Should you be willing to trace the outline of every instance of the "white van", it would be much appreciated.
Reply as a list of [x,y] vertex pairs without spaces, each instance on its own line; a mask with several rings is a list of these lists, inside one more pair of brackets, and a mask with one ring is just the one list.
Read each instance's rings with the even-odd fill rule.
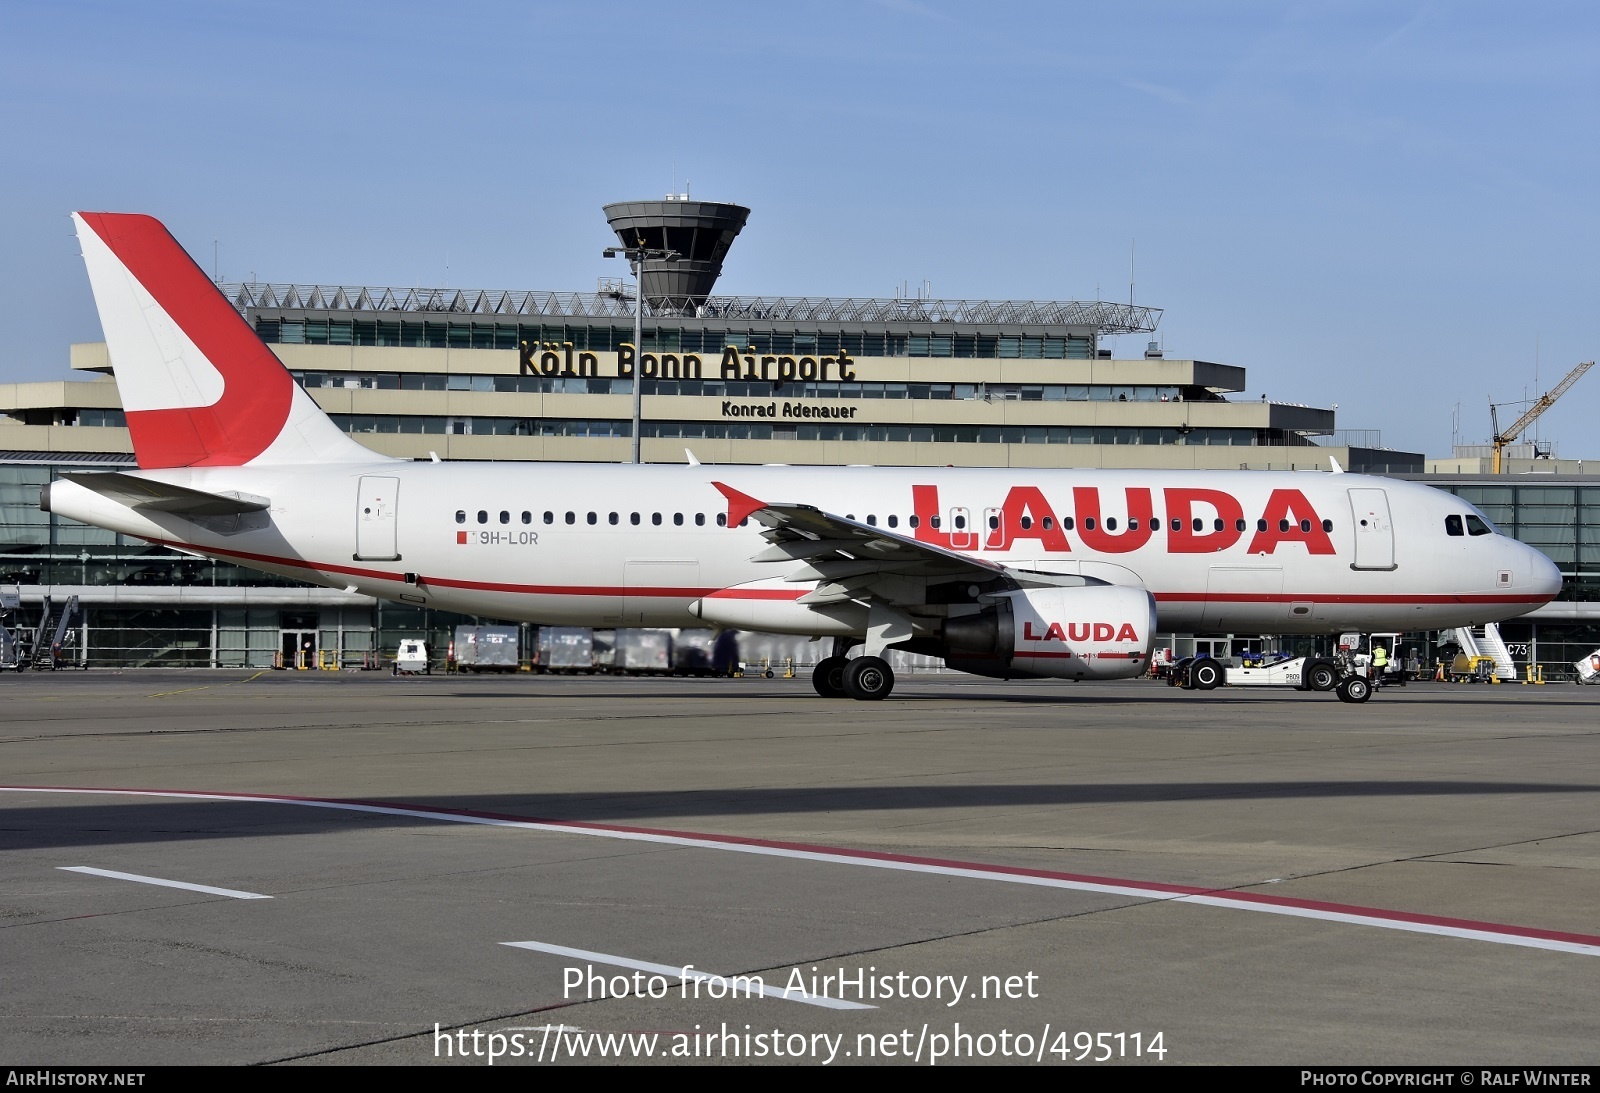
[[431,668],[427,646],[423,639],[401,639],[393,667],[393,675],[418,673],[431,674]]

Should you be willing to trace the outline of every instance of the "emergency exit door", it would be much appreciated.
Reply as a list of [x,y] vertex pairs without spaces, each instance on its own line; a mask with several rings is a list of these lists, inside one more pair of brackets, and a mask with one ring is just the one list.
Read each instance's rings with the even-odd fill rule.
[[362,476],[359,480],[355,560],[399,560],[400,556],[397,550],[397,499],[399,479],[394,477],[376,476]]
[[1374,488],[1355,488],[1347,490],[1352,511],[1355,548],[1355,556],[1351,565],[1352,569],[1387,571],[1396,569],[1393,528],[1386,490]]

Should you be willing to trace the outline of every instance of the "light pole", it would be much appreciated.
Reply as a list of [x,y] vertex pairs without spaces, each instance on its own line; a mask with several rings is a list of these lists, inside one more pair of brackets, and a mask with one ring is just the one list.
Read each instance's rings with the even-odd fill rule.
[[668,249],[645,248],[642,244],[626,248],[614,247],[604,249],[603,258],[622,256],[629,260],[635,279],[633,395],[631,448],[631,462],[638,465],[641,461],[642,370],[642,265],[645,260],[675,261],[681,256],[678,252]]

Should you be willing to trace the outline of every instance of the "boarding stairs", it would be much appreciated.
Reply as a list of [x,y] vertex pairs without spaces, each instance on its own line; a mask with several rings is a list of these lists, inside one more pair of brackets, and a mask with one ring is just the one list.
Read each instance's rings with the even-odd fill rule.
[[20,608],[20,594],[17,586],[0,588],[0,669],[19,669],[20,655],[17,636],[12,627],[12,621]]
[[1469,657],[1489,657],[1495,665],[1495,677],[1502,681],[1513,681],[1517,679],[1517,670],[1508,647],[1502,638],[1497,624],[1490,623],[1480,627],[1459,627],[1455,632],[1463,653]]
[[[63,661],[76,660],[75,656],[64,656],[62,646],[70,631],[72,620],[79,610],[79,598],[73,595],[63,609],[52,633],[49,626],[52,620],[53,606],[50,596],[44,596],[40,620],[34,636],[31,652],[31,667],[35,670],[54,670],[61,666]],[[47,633],[52,639],[46,642]]]

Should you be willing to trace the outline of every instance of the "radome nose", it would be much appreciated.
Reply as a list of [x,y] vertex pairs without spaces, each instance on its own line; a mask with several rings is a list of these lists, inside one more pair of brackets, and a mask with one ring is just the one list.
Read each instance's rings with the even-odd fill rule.
[[1555,598],[1562,588],[1562,576],[1557,565],[1541,552],[1531,547],[1522,547],[1531,556],[1528,560],[1531,590],[1547,601]]

